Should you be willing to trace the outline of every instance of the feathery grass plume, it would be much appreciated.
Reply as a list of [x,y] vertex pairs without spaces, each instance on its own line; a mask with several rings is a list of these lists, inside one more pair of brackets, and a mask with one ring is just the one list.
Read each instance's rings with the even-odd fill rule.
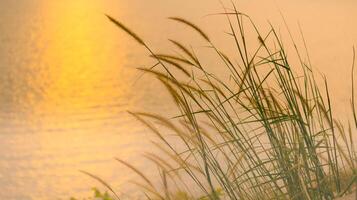
[[172,57],[168,58],[167,56],[154,55],[151,57],[153,57],[164,62],[169,64],[175,67],[186,75],[186,76],[191,77],[191,74],[180,64],[176,61],[178,59],[172,60]]
[[118,158],[115,158],[116,160],[125,166],[129,168],[139,175],[143,180],[152,187],[154,188],[154,186],[150,180],[140,171],[130,164]]
[[120,200],[119,196],[116,193],[112,187],[106,182],[102,179],[95,175],[85,171],[81,170],[78,170],[82,173],[85,174],[101,183],[103,185],[108,189],[114,194],[116,199],[119,200]]
[[132,31],[123,24],[114,18],[109,15],[105,14],[108,19],[118,27],[124,31],[132,37],[140,44],[145,46],[145,44],[143,40]]
[[188,49],[183,45],[177,41],[169,39],[170,43],[171,42],[187,55],[187,56],[193,60],[196,65],[195,66],[199,68],[202,68],[200,63],[196,56]]
[[168,59],[169,59],[181,62],[186,64],[191,65],[193,66],[194,64],[190,61],[187,59],[173,55],[165,54],[157,54],[154,56],[163,58]]
[[188,20],[178,17],[169,17],[169,19],[182,23],[192,28],[198,32],[203,38],[209,42],[210,42],[210,40],[208,36],[197,26],[191,22],[188,21]]

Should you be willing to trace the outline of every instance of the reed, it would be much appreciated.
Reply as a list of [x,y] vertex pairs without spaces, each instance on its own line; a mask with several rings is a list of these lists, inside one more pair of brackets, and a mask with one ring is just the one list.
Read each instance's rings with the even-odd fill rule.
[[[327,82],[321,88],[317,83],[309,62],[304,62],[301,52],[296,48],[296,54],[300,61],[300,65],[292,65],[282,42],[272,24],[268,33],[262,34],[248,15],[238,12],[234,5],[232,11],[221,13],[226,16],[230,31],[229,35],[236,46],[239,62],[233,62],[236,58],[229,57],[216,47],[206,33],[190,21],[176,17],[169,18],[186,26],[201,35],[204,41],[217,55],[220,60],[216,65],[229,70],[229,80],[222,79],[208,71],[194,52],[177,41],[171,40],[180,53],[176,55],[154,53],[143,40],[121,23],[108,15],[110,20],[148,50],[151,57],[157,61],[155,68],[144,68],[140,69],[158,79],[167,89],[180,112],[176,117],[169,118],[149,113],[129,113],[155,133],[160,142],[154,144],[167,156],[167,160],[153,154],[147,154],[147,158],[159,166],[162,177],[163,189],[158,189],[137,169],[121,160],[119,161],[133,169],[145,180],[143,191],[148,199],[194,199],[199,193],[200,199],[298,199],[315,200],[332,199],[348,194],[356,182],[356,154],[354,142],[356,126],[348,126],[346,130],[333,116],[330,93]],[[254,33],[259,45],[255,48],[248,45],[246,34],[249,27]],[[353,90],[352,92],[353,123],[357,124]],[[176,140],[169,139],[166,133],[175,134]],[[296,70],[301,71],[302,75],[297,76]]]

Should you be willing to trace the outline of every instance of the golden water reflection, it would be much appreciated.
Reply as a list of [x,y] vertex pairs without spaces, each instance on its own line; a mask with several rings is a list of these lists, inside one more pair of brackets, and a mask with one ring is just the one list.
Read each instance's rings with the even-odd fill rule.
[[[0,121],[1,138],[0,169],[0,184],[5,192],[0,194],[0,199],[50,199],[73,196],[85,196],[97,183],[77,171],[81,169],[97,173],[112,180],[118,179],[117,165],[112,159],[117,156],[125,158],[144,148],[130,145],[139,135],[140,129],[134,127],[126,112],[142,95],[134,96],[133,79],[136,75],[134,68],[128,65],[128,41],[121,37],[97,8],[102,6],[103,1],[65,0],[63,1],[43,1],[25,6],[13,7],[12,2],[1,2],[0,4],[16,10],[17,13],[24,13],[24,17],[13,16],[9,13],[9,21],[27,25],[25,29],[14,27],[6,35],[12,43],[5,50],[15,52],[7,63],[8,67],[2,68],[0,88],[2,109]],[[130,175],[119,180],[125,181]],[[138,144],[146,143],[139,140]],[[112,184],[119,185],[120,181]],[[20,59],[19,54],[24,55]]]
[[[48,7],[43,9],[48,20],[49,24],[41,33],[49,41],[48,48],[45,53],[45,58],[50,64],[46,75],[38,78],[43,79],[50,79],[50,83],[46,85],[43,89],[46,96],[39,106],[46,106],[50,109],[76,112],[76,109],[86,108],[104,100],[111,100],[120,96],[121,91],[126,89],[127,86],[120,77],[120,71],[126,62],[122,52],[116,52],[116,58],[109,58],[104,54],[113,55],[110,51],[115,49],[108,49],[105,43],[108,41],[123,44],[115,35],[108,35],[103,28],[103,17],[99,15],[93,15],[98,3],[89,3],[86,1],[66,1],[66,3],[60,2],[45,3]],[[112,87],[114,83],[121,88]]]

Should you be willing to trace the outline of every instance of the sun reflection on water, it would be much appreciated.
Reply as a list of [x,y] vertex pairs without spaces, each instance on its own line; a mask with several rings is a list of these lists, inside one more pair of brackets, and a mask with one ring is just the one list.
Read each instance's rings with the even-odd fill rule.
[[[58,197],[76,195],[63,192],[76,190],[81,195],[81,187],[87,194],[89,188],[95,185],[94,180],[88,187],[88,178],[79,174],[78,169],[88,170],[94,172],[104,172],[103,176],[115,177],[117,166],[111,163],[114,156],[121,155],[129,155],[133,147],[120,148],[120,144],[128,144],[134,135],[121,134],[128,131],[127,118],[123,113],[128,104],[132,103],[129,95],[131,88],[130,81],[135,73],[134,69],[123,68],[127,65],[127,56],[125,51],[117,51],[126,47],[127,41],[119,37],[102,13],[97,10],[102,6],[103,1],[71,0],[63,1],[41,1],[32,9],[26,8],[24,13],[29,16],[20,18],[24,24],[36,23],[30,31],[19,31],[11,36],[21,45],[12,45],[12,51],[23,54],[22,59],[15,59],[9,62],[9,68],[1,68],[3,73],[0,77],[2,84],[0,92],[4,98],[0,100],[3,104],[0,121],[2,148],[6,149],[5,153],[0,153],[0,186],[12,197],[19,198],[48,199],[48,194]],[[7,198],[0,194],[0,198]]]
[[[48,48],[45,52],[45,59],[49,64],[46,74],[37,78],[48,81],[43,89],[45,97],[43,101],[37,106],[45,106],[50,109],[76,112],[72,109],[88,108],[94,104],[103,103],[103,100],[112,101],[112,98],[120,96],[121,91],[125,86],[125,82],[121,82],[120,78],[120,66],[126,61],[122,59],[108,59],[104,54],[109,52],[101,41],[106,34],[103,29],[98,27],[103,26],[103,17],[99,15],[93,15],[93,11],[97,3],[87,3],[87,1],[66,1],[66,3],[60,3],[56,2],[48,4],[48,8],[44,9],[49,23],[45,30],[41,32],[48,41]],[[122,88],[120,90],[114,85],[118,85]],[[112,41],[118,41],[117,38],[112,38]],[[122,57],[118,51],[118,57]]]

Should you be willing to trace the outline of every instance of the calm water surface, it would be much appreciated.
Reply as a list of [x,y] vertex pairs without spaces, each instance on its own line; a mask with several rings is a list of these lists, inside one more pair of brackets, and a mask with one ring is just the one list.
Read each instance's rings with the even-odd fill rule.
[[[200,25],[213,36],[224,36],[223,32],[228,29],[223,18],[205,15],[221,12],[219,1],[214,0],[113,0],[0,0],[0,195],[0,199],[65,199],[72,195],[80,197],[87,196],[90,188],[99,184],[79,173],[79,169],[94,173],[106,180],[120,191],[125,191],[130,187],[124,183],[136,176],[113,160],[114,157],[120,157],[147,171],[152,170],[140,156],[146,151],[150,151],[150,138],[145,129],[127,114],[127,110],[154,111],[161,113],[172,113],[173,107],[163,89],[149,77],[144,76],[137,82],[138,74],[135,68],[150,65],[153,61],[145,57],[145,51],[128,37],[119,31],[104,18],[104,13],[108,13],[124,21],[150,43],[156,49],[169,49],[169,44],[163,38],[173,38],[185,40],[196,48],[202,48],[203,44],[196,41],[195,37],[185,28],[169,22],[165,17],[172,16],[182,16],[190,19]],[[240,9],[252,16],[258,24],[265,24],[269,20],[285,33],[279,10],[285,15],[293,34],[298,34],[298,22],[301,25],[308,45],[313,65],[329,79],[337,113],[345,114],[348,110],[352,51],[352,45],[357,45],[357,2],[352,0],[278,1],[247,1],[242,0],[239,5]],[[230,51],[230,42],[224,37],[212,37],[218,45]],[[288,39],[287,35],[282,34],[284,39]]]

